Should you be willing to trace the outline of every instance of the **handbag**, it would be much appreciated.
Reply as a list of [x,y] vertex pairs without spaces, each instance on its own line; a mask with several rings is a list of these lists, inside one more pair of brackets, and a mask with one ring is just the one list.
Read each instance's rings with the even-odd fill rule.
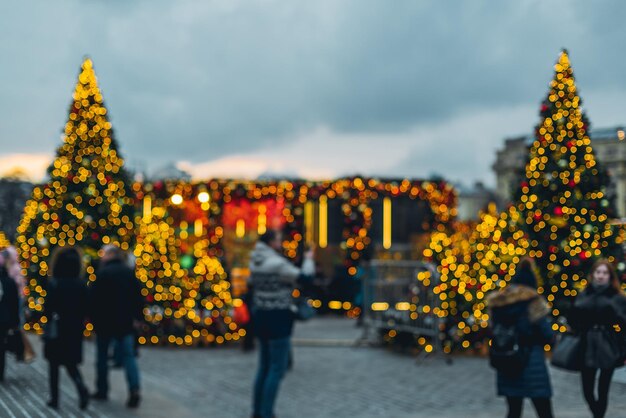
[[585,366],[590,368],[611,369],[623,364],[622,350],[620,346],[619,336],[613,331],[603,326],[596,326],[589,330],[587,334],[586,347]]
[[555,348],[552,356],[551,363],[553,366],[564,370],[575,371],[580,371],[583,365],[583,345],[581,336],[576,334],[567,333],[562,335]]
[[59,315],[55,312],[50,315],[47,322],[43,326],[43,339],[48,342],[56,340],[59,338]]
[[305,321],[310,319],[315,316],[316,312],[309,302],[307,298],[299,298],[294,300],[294,313],[295,319],[301,321]]

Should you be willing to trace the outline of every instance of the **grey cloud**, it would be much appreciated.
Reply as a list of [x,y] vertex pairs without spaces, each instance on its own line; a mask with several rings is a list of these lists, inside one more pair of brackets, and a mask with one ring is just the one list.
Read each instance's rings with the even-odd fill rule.
[[[532,106],[536,107],[545,93],[560,47],[569,47],[582,95],[602,99],[602,91],[626,93],[623,58],[619,53],[624,40],[619,19],[626,11],[623,2],[541,1],[502,2],[484,1],[427,2],[370,0],[297,2],[282,0],[250,1],[222,1],[54,2],[38,2],[39,17],[31,15],[32,5],[0,6],[0,33],[5,41],[0,47],[0,53],[9,60],[0,69],[4,86],[0,87],[0,140],[3,147],[23,151],[54,149],[63,125],[81,57],[87,52],[93,57],[104,95],[125,156],[157,165],[171,159],[201,161],[238,152],[283,145],[299,134],[324,126],[339,133],[400,133],[423,126],[444,125],[468,113]],[[530,131],[527,114],[523,123],[491,121],[491,126],[473,126],[472,138],[478,138],[492,151],[505,131],[514,134]],[[598,118],[607,123],[619,123],[626,106],[621,105]],[[444,156],[438,163],[458,172],[459,161]]]

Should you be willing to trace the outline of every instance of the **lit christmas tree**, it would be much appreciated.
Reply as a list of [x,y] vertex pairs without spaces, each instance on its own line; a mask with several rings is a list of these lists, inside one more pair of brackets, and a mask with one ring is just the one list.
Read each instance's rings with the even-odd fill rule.
[[137,267],[136,272],[144,287],[142,291],[146,301],[144,312],[146,323],[143,328],[143,342],[150,338],[150,342],[155,344],[166,340],[167,335],[171,333],[168,329],[173,316],[172,304],[181,301],[180,290],[180,284],[185,273],[176,259],[178,253],[175,232],[171,226],[164,218],[165,210],[161,208],[155,208],[150,216],[146,216],[140,226],[134,253]]
[[585,278],[595,259],[605,256],[614,262],[621,253],[616,237],[609,222],[614,210],[606,192],[609,181],[605,171],[599,167],[594,155],[588,133],[589,125],[581,109],[581,105],[567,51],[563,51],[559,58],[546,100],[541,105],[541,121],[536,130],[536,138],[531,148],[525,175],[516,197],[517,206],[521,214],[521,225],[528,236],[542,275],[545,279],[544,285],[548,300],[555,305],[554,315],[558,315],[560,309],[567,308],[571,299],[586,282]]
[[489,210],[481,215],[481,219],[469,239],[469,246],[470,250],[465,259],[465,269],[467,273],[463,290],[464,300],[462,305],[461,322],[458,327],[464,335],[463,347],[466,348],[483,342],[485,338],[485,331],[489,324],[488,310],[484,300],[488,292],[505,286],[515,274],[516,267],[523,256],[535,254],[530,249],[524,231],[519,228],[520,213],[512,206],[500,213],[496,212],[495,205],[490,205]]
[[[28,278],[28,302],[36,320],[45,299],[45,278],[48,273],[48,258],[54,246],[79,245],[85,252],[88,265],[86,270],[89,280],[95,280],[95,270],[91,262],[103,244],[116,243],[124,250],[130,250],[134,244],[134,202],[129,180],[123,166],[123,160],[119,154],[91,61],[87,58],[83,63],[74,94],[63,136],[63,144],[58,148],[56,158],[48,169],[49,181],[45,184],[34,188],[31,200],[27,204],[18,232],[17,242]],[[39,330],[39,324],[34,324],[35,329]]]
[[[140,224],[135,255],[137,262],[137,275],[144,287],[142,291],[146,299],[145,320],[139,339],[140,344],[172,344],[177,345],[218,344],[237,339],[246,334],[232,320],[233,301],[226,273],[218,259],[210,254],[209,240],[204,234],[206,218],[198,217],[197,202],[190,199],[177,201],[172,204],[159,201],[152,209],[152,198],[147,195],[144,199],[144,216]],[[188,231],[188,222],[179,218],[195,219],[192,235]]]
[[[456,223],[452,232],[437,231],[432,236],[430,246],[424,253],[427,259],[436,262],[441,278],[433,290],[439,296],[441,317],[446,318],[447,332],[450,341],[464,348],[477,347],[485,340],[485,330],[488,326],[488,314],[484,299],[489,291],[505,286],[515,272],[515,267],[521,257],[527,254],[529,245],[522,230],[518,227],[519,215],[514,206],[501,213],[496,212],[495,205],[491,205],[486,213],[481,214],[480,221],[476,225]],[[423,276],[429,281],[429,276]],[[443,347],[448,351],[450,347]]]

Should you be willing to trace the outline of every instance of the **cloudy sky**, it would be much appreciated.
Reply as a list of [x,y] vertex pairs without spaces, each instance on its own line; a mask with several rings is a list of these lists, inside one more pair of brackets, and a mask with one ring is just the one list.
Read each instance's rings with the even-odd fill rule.
[[155,169],[172,161],[201,178],[217,176],[252,177],[267,172],[323,179],[348,174],[420,177],[438,173],[453,181],[494,180],[490,167],[504,137],[529,133],[538,119],[538,107],[547,89],[560,48],[568,48],[586,110],[595,128],[626,124],[626,68],[624,20],[626,1],[527,1],[321,0],[310,1],[278,0],[132,0],[44,1],[2,1],[0,9],[0,173],[18,165],[26,167],[34,179],[39,179],[58,145],[81,61],[86,54],[92,58],[123,156],[133,166]]

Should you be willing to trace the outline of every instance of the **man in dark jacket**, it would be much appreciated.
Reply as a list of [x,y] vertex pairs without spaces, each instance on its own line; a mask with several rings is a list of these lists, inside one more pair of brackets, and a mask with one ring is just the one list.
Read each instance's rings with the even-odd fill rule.
[[9,276],[4,264],[4,256],[0,253],[0,382],[4,381],[5,367],[6,341],[7,334],[9,330],[18,328],[19,322],[19,311],[18,292],[16,284]]
[[129,389],[128,407],[133,408],[138,407],[140,400],[140,385],[139,372],[134,352],[136,326],[143,317],[143,312],[144,301],[141,292],[141,286],[132,269],[125,264],[125,252],[114,246],[104,246],[101,261],[102,266],[97,273],[96,280],[92,286],[91,296],[92,308],[92,319],[97,338],[97,391],[93,398],[99,400],[106,400],[108,396],[108,359],[109,349],[112,343],[116,344],[124,366]]

